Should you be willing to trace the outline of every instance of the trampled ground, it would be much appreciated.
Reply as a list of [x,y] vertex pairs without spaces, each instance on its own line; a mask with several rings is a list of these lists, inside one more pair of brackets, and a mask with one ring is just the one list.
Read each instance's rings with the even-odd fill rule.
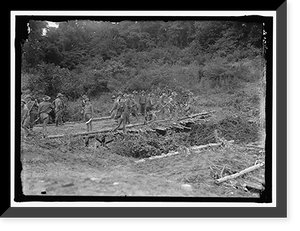
[[[237,146],[216,148],[210,148],[199,153],[181,154],[173,156],[136,163],[135,158],[125,157],[112,153],[102,148],[80,148],[73,151],[65,147],[61,147],[56,141],[44,140],[37,145],[33,140],[28,142],[23,143],[22,152],[23,171],[22,174],[23,188],[25,195],[41,195],[42,191],[46,190],[47,195],[86,195],[109,196],[183,196],[210,197],[221,197],[225,196],[242,197],[257,197],[258,194],[243,190],[241,186],[243,178],[235,180],[229,184],[215,185],[212,169],[216,171],[221,170],[223,166],[227,166],[231,171],[239,171],[254,164],[256,160],[264,160],[264,153],[257,149],[255,149]],[[246,175],[254,175],[264,179],[264,167]]]
[[[86,148],[82,137],[68,137],[60,139],[41,139],[41,127],[35,127],[36,137],[26,140],[22,140],[21,147],[21,160],[24,168],[21,175],[24,195],[41,195],[42,191],[49,195],[77,195],[100,196],[167,196],[200,197],[259,197],[259,191],[245,186],[246,182],[253,181],[252,176],[264,181],[264,166],[241,177],[227,181],[219,185],[214,182],[216,178],[238,172],[253,165],[258,161],[264,161],[265,152],[263,147],[249,147],[244,144],[235,144],[214,148],[210,147],[199,152],[181,152],[177,155],[151,160],[147,159],[143,162],[136,163],[136,158],[118,155],[105,148],[96,146],[97,142],[93,140]],[[85,131],[85,123],[65,125],[57,128],[53,126],[48,127],[49,134],[65,134]],[[94,130],[116,126],[113,120],[94,121]],[[225,116],[220,107],[217,111],[214,117],[219,119]],[[112,147],[114,143],[107,145]]]

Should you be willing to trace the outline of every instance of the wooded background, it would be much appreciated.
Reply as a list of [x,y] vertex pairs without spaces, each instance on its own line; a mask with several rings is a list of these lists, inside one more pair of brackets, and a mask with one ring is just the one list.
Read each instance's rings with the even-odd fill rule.
[[35,94],[46,94],[54,98],[59,91],[64,94],[71,100],[77,100],[83,93],[96,98],[102,94],[118,91],[146,90],[159,86],[166,86],[173,89],[181,87],[196,92],[217,88],[232,91],[238,88],[242,81],[252,82],[262,79],[264,62],[263,53],[266,47],[264,37],[265,33],[262,23],[242,21],[130,21],[113,22],[84,20],[75,20],[63,22],[59,22],[57,27],[50,27],[47,21],[37,21],[31,20],[28,24],[29,37],[22,45],[22,91],[28,90]]

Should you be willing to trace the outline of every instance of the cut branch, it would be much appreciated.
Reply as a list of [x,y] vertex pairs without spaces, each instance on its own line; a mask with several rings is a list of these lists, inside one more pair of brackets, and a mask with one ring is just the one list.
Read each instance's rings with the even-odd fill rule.
[[263,166],[264,164],[265,163],[261,163],[257,164],[241,171],[237,173],[230,175],[226,176],[222,178],[217,179],[217,180],[214,182],[218,184],[231,179],[234,179],[245,174],[255,170]]

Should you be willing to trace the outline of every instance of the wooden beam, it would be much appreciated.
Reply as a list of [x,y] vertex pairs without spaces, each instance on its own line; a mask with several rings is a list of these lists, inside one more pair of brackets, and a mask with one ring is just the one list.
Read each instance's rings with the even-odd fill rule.
[[[50,135],[46,138],[52,139],[57,138],[62,138],[66,136],[72,136],[74,137],[79,136],[94,135],[100,133],[110,132],[114,129],[112,128],[104,128],[106,129],[101,129],[96,131],[84,132],[75,133],[71,134],[64,134],[54,135]],[[125,127],[127,128],[131,128],[137,126],[143,125],[145,123],[139,123],[135,124],[131,124]],[[121,128],[121,127],[117,129],[119,130],[123,129]]]
[[[49,135],[48,137],[49,139],[58,138],[62,138],[66,136],[78,136],[93,135],[99,133],[103,133],[112,131],[113,128],[107,128],[105,129],[101,129],[97,131],[83,132],[76,133],[70,134],[64,135],[66,134],[53,135]],[[145,125],[144,122],[139,122],[141,123],[131,124],[127,125],[126,128],[130,128],[138,126],[142,126]],[[188,116],[190,117],[194,117],[205,114],[210,113],[212,112],[201,112],[203,113],[199,113]],[[95,120],[97,121],[104,120],[108,119],[108,117],[103,117],[99,118],[94,118],[93,121]],[[168,119],[164,120],[158,121],[152,121],[155,122],[171,121]],[[120,126],[119,130],[123,129]],[[182,118],[178,120],[181,120],[185,118]]]

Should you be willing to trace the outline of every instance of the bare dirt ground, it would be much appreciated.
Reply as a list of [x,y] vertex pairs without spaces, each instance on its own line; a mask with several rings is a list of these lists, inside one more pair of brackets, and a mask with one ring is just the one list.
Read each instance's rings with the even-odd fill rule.
[[[41,195],[42,191],[46,190],[47,195],[87,195],[110,196],[178,196],[215,197],[221,196],[246,197],[257,197],[258,194],[244,191],[239,184],[239,180],[235,180],[234,187],[231,185],[216,185],[211,171],[209,167],[213,165],[222,166],[226,165],[236,171],[239,171],[250,166],[247,164],[253,163],[259,159],[263,160],[265,156],[256,149],[251,150],[244,147],[209,149],[197,154],[183,154],[159,159],[149,160],[139,163],[134,162],[135,158],[123,157],[101,149],[85,148],[80,151],[72,152],[63,147],[57,147],[53,141],[47,141],[45,140],[39,143],[38,147],[30,142],[23,143],[23,150],[22,155],[23,169],[22,176],[24,195]],[[264,177],[264,170],[260,169],[255,172],[256,176]],[[192,187],[184,187],[184,183]]]
[[[257,160],[264,161],[264,149],[248,147],[234,144],[227,147],[209,148],[197,153],[182,153],[178,155],[136,163],[134,158],[117,155],[102,147],[95,148],[93,141],[89,147],[84,147],[84,140],[80,137],[69,137],[67,141],[63,139],[41,139],[41,127],[35,127],[36,136],[30,139],[21,140],[21,158],[23,169],[21,174],[23,193],[27,195],[43,195],[42,192],[46,192],[46,195],[76,195],[99,196],[162,196],[197,197],[259,197],[259,193],[254,190],[249,190],[243,186],[244,181],[253,176],[264,179],[264,167],[243,176],[218,185],[213,182],[224,167],[223,175],[235,173],[253,165]],[[49,126],[48,130],[49,134],[66,134],[76,132],[85,131],[86,127],[84,123],[79,124],[65,125],[61,127]],[[114,120],[98,121],[93,123],[93,129],[97,130],[101,128],[114,126]],[[222,117],[222,110],[218,111],[216,117]]]

